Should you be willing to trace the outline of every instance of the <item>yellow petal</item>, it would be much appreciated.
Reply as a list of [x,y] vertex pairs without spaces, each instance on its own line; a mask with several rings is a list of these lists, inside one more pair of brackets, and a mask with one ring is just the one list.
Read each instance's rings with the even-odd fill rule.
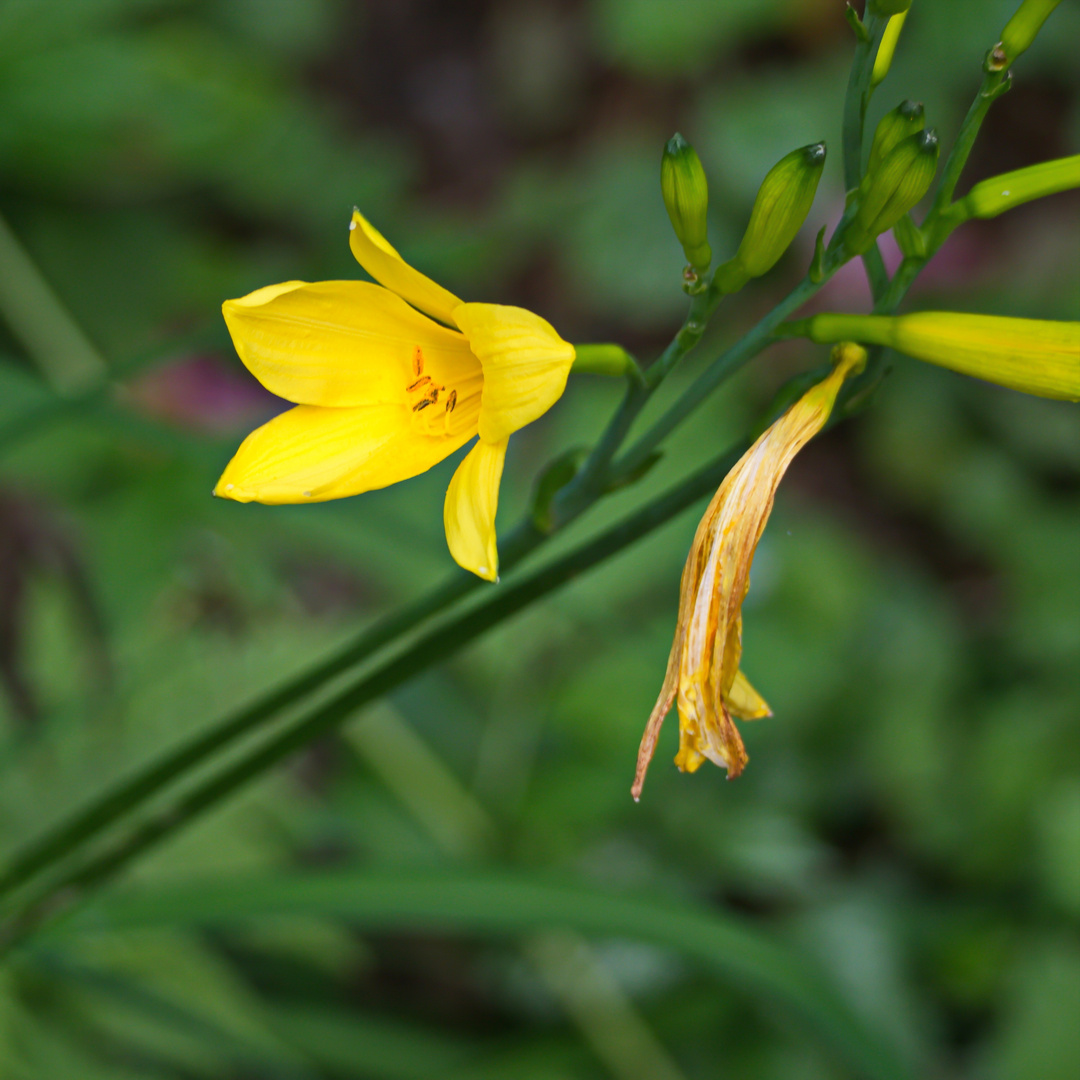
[[248,435],[218,481],[213,494],[243,502],[256,501],[273,504],[321,501],[350,496],[398,482],[425,471],[463,445],[475,432],[475,423],[454,434],[443,434],[432,424],[433,433],[425,433],[421,418],[406,405],[378,405],[338,408],[301,405],[285,412]]
[[404,404],[409,401],[408,389],[422,372],[433,387],[456,388],[460,399],[467,392],[479,392],[481,369],[463,336],[430,320],[383,287],[355,280],[311,283],[291,282],[265,287],[239,299],[226,301],[222,310],[237,351],[246,366],[271,392],[295,403],[328,406],[352,406],[364,404]]
[[454,325],[453,310],[461,304],[460,300],[447,290],[407,264],[398,253],[385,239],[355,208],[350,225],[350,247],[359,264],[377,281],[423,312],[449,325]]
[[459,465],[449,485],[444,505],[444,522],[448,546],[453,557],[460,566],[489,581],[498,580],[498,562],[495,525],[499,488],[508,440],[490,444],[481,438]]
[[502,305],[470,303],[455,308],[454,317],[483,367],[484,384],[479,427],[481,438],[492,443],[501,441],[544,413],[562,395],[575,353],[572,345],[564,341],[544,319],[524,309]]
[[733,716],[743,720],[751,720],[771,716],[773,711],[740,670],[736,675],[731,687],[724,696],[724,703]]

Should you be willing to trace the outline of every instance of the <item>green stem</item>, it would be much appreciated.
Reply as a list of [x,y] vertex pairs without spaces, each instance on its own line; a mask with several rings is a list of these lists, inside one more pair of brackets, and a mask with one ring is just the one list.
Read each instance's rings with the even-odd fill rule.
[[175,339],[166,346],[158,346],[147,350],[113,369],[111,373],[100,375],[76,394],[65,396],[56,395],[0,428],[0,454],[12,448],[25,439],[41,433],[57,422],[85,413],[107,401],[120,383],[149,368],[201,348],[217,345],[223,335],[215,330],[204,329],[186,336]]
[[104,374],[107,366],[100,354],[71,316],[5,220],[0,216],[0,312],[29,355],[38,365],[52,387],[60,394],[77,393]]
[[[867,36],[857,41],[844,102],[842,138],[844,181],[846,191],[851,192],[858,188],[862,177],[865,118],[873,88],[872,79],[875,58],[888,20],[871,13],[865,23]],[[877,300],[888,288],[889,280],[876,240],[862,256],[873,297]]]
[[816,293],[836,270],[833,265],[817,283],[806,278],[782,301],[760,320],[756,326],[720,355],[649,429],[612,466],[612,481],[630,475],[639,468],[662,441],[677,427],[723,382],[730,377],[774,340],[774,331],[783,321]]
[[844,102],[842,134],[844,183],[846,191],[851,191],[858,187],[862,173],[863,129],[871,92],[871,79],[874,61],[887,21],[876,14],[870,14],[865,21],[866,37],[857,40]]
[[111,849],[86,861],[82,866],[41,887],[24,903],[5,929],[5,949],[22,940],[42,922],[103,884],[140,854],[164,840],[230,794],[354,714],[356,710],[396,689],[419,671],[451,655],[494,626],[643,537],[712,491],[746,448],[743,444],[718,456],[682,482],[600,534],[520,582],[487,593],[487,597],[466,613],[450,618],[424,634],[376,671],[368,674],[289,725],[241,759],[167,803]]
[[952,199],[958,182],[967,162],[979,132],[992,104],[1010,86],[1011,76],[1007,70],[985,73],[980,89],[966,115],[942,172],[941,180],[924,227],[931,225],[938,216],[944,213]]

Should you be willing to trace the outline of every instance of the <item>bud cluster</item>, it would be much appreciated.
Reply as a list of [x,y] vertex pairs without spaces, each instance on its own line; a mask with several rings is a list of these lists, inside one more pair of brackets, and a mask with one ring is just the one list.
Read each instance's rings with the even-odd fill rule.
[[843,233],[844,244],[850,253],[860,254],[868,249],[876,236],[894,227],[926,194],[936,173],[939,153],[938,137],[932,129],[925,129],[924,109],[920,103],[905,101],[885,115],[877,126],[872,143],[866,173],[855,196],[854,208]]

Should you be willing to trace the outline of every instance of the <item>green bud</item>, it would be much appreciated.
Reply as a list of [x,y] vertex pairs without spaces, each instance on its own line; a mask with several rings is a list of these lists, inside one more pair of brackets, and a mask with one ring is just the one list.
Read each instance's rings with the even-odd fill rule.
[[845,240],[849,249],[857,254],[866,250],[875,236],[886,231],[918,203],[928,190],[936,172],[939,150],[937,134],[932,130],[926,130],[907,137],[895,146],[883,160],[878,170],[869,176],[865,192],[860,194],[859,204],[851,227]]
[[875,14],[886,16],[893,16],[906,12],[910,7],[913,0],[868,0],[867,9]]
[[768,173],[758,191],[748,224],[736,256],[749,277],[761,276],[774,266],[792,242],[810,211],[826,159],[826,146],[823,141],[793,151],[780,160]]
[[1006,64],[1010,64],[1025,51],[1029,48],[1045,21],[1062,0],[1025,0],[1007,24],[1002,33],[1000,47],[1006,56]]
[[773,267],[790,245],[809,213],[825,163],[826,147],[824,141],[802,147],[786,155],[768,173],[758,191],[747,227],[735,257],[718,269],[714,280],[718,289],[726,293],[737,291],[751,278],[761,276]]
[[712,258],[707,238],[706,216],[708,199],[707,181],[701,161],[692,146],[677,132],[666,144],[662,160],[661,181],[664,202],[674,230],[689,263],[699,272],[707,271]]
[[881,163],[894,147],[904,139],[922,130],[925,124],[925,112],[923,103],[905,100],[885,115],[877,125],[871,147],[866,173],[868,179],[877,171]]

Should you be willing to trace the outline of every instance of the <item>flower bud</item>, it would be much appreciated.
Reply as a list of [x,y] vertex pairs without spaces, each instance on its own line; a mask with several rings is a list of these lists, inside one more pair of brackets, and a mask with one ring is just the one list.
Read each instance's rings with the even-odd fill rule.
[[720,291],[730,293],[740,288],[751,278],[761,276],[773,267],[790,245],[809,213],[824,166],[826,155],[826,143],[820,142],[802,147],[786,155],[769,172],[759,188],[748,225],[735,257],[716,271],[715,284]]
[[959,203],[966,217],[981,218],[993,218],[1014,207],[1033,200],[1080,186],[1080,154],[1068,158],[1056,159],[997,176],[977,183]]
[[1002,33],[1000,47],[1006,56],[1006,64],[1010,64],[1025,51],[1029,48],[1045,21],[1062,0],[1025,0],[1007,24]]
[[936,172],[939,149],[936,133],[932,130],[918,132],[899,142],[884,159],[876,172],[868,175],[865,191],[861,192],[854,220],[845,237],[849,251],[860,254],[868,248],[875,237],[891,228],[899,219],[916,205],[928,190]]
[[711,252],[707,239],[706,217],[708,198],[707,180],[700,160],[692,146],[677,132],[666,144],[662,159],[661,182],[665,205],[674,230],[688,261],[698,272],[705,273],[711,262]]
[[822,314],[790,326],[818,343],[852,340],[891,347],[907,355],[1029,394],[1071,401],[1080,400],[1080,322],[1064,322],[944,312],[925,312],[893,317],[866,315]]
[[889,72],[897,44],[908,12],[904,11],[891,17],[883,33],[874,62],[871,77],[871,88],[878,86],[885,78]]
[[866,175],[870,176],[879,168],[882,161],[900,141],[924,129],[925,123],[925,112],[923,103],[905,100],[883,117],[877,126],[871,146]]
[[868,0],[868,10],[878,15],[891,16],[897,15],[906,12],[910,7],[913,0]]

